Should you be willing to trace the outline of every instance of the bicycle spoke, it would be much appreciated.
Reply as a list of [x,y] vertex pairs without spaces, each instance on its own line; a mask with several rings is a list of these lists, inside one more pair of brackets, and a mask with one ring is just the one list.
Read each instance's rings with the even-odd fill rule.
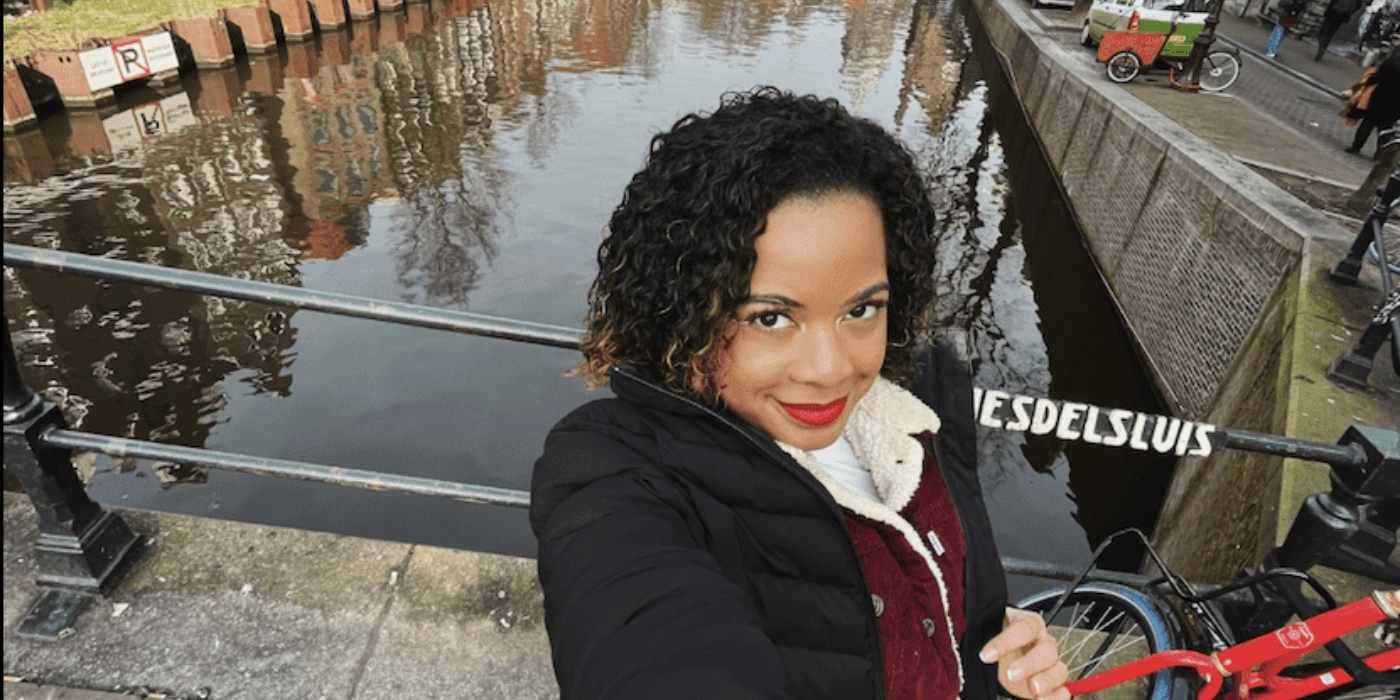
[[[1173,647],[1172,639],[1150,624],[1156,618],[1150,602],[1140,594],[1107,584],[1090,584],[1072,594],[1054,618],[1046,620],[1047,630],[1055,640],[1070,678],[1083,679],[1147,656],[1160,649]],[[1169,700],[1171,677],[1158,671],[1085,696],[1085,700]],[[1025,604],[1031,609],[1038,609],[1043,614],[1056,604],[1058,597],[1046,596]]]

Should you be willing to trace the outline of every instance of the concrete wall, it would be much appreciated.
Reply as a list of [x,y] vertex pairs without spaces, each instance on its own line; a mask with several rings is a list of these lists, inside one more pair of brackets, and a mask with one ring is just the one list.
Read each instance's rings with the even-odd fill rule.
[[[1094,257],[1156,382],[1176,416],[1260,432],[1286,433],[1287,357],[1304,240],[1297,232],[1328,230],[1337,225],[1104,78],[1100,71],[1089,72],[1029,16],[1020,0],[970,0],[1021,98],[1029,120],[1065,190]],[[1229,576],[1274,543],[1284,479],[1280,457],[1226,455],[1184,461],[1177,470],[1155,534],[1159,545],[1181,572],[1200,581]],[[1227,516],[1216,522],[1203,517],[1211,512]]]
[[1044,35],[1015,0],[971,0],[981,15],[987,32],[1001,54],[1054,171],[1059,175],[1092,251],[1173,412],[1191,419],[1205,418],[1219,386],[1274,291],[1297,262],[1302,240],[1296,231],[1332,224],[1292,197],[1106,80],[1098,72],[1083,76],[1056,41]]

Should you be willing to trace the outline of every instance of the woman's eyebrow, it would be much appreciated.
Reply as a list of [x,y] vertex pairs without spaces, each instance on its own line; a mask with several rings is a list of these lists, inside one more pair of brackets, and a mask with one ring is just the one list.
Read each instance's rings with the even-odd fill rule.
[[[789,308],[803,308],[803,304],[785,296],[774,294],[754,294],[744,299],[740,304],[765,304]],[[890,290],[892,286],[887,282],[880,282],[857,293],[847,300],[846,304],[856,304],[882,292]]]
[[742,301],[740,305],[755,304],[766,304],[785,307],[800,308],[804,305],[792,299],[780,295],[768,294],[757,294],[751,295]]
[[854,304],[866,300],[879,293],[884,291],[888,291],[892,288],[888,282],[880,282],[858,293],[849,299],[846,304]]

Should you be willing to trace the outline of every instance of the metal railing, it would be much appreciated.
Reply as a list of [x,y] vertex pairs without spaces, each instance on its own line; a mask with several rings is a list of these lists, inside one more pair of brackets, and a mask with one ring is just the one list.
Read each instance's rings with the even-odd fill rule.
[[1400,288],[1392,285],[1391,251],[1387,251],[1383,228],[1391,212],[1400,202],[1400,168],[1396,168],[1378,192],[1379,199],[1366,220],[1348,252],[1329,273],[1329,279],[1340,284],[1357,285],[1367,251],[1374,251],[1380,274],[1382,294],[1375,313],[1361,337],[1328,367],[1328,376],[1332,379],[1365,388],[1374,363],[1375,357],[1386,340],[1390,340],[1392,365],[1400,373]]
[[[69,429],[60,409],[44,401],[24,384],[6,322],[4,337],[4,466],[21,484],[38,514],[40,536],[35,548],[38,584],[46,589],[17,628],[20,635],[56,640],[94,597],[110,590],[142,540],[125,522],[89,497],[71,459],[73,450],[98,452],[113,457],[145,458],[259,475],[521,508],[529,506],[529,492],[470,484],[261,457],[100,435]],[[578,349],[579,330],[301,288],[5,243],[4,264],[12,267],[44,270],[280,306],[567,349]]]
[[[109,591],[142,540],[120,517],[90,499],[70,458],[73,450],[93,451],[115,457],[145,458],[267,476],[305,480],[359,488],[450,498],[475,503],[527,508],[528,492],[253,456],[101,435],[68,429],[60,408],[49,404],[25,387],[8,331],[4,335],[4,468],[18,478],[38,514],[40,536],[35,548],[39,585],[47,588],[18,627],[19,634],[53,639],[68,627],[92,597]],[[6,266],[45,270],[408,325],[576,350],[580,330],[224,277],[217,275],[8,244],[3,245]],[[1337,445],[1211,426],[1204,432],[1206,453],[1221,449],[1245,450],[1328,463],[1348,494],[1362,494],[1362,502],[1396,495],[1400,440],[1393,431],[1353,426]],[[1022,399],[1051,403],[1056,412],[1075,410],[1100,415],[1106,423],[1114,409],[986,391],[982,393],[990,403],[977,410],[981,424],[1012,431],[1013,403]],[[1133,433],[1154,434],[1156,425],[1179,420],[1170,417],[1133,413]],[[1054,566],[1008,559],[1003,563],[1010,574],[1046,575]],[[1101,428],[1084,419],[1080,439],[1087,441]]]

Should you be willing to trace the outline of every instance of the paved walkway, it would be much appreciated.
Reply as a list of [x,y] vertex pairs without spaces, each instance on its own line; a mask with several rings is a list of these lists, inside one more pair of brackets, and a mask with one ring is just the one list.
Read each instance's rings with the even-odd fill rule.
[[4,700],[91,700],[145,698],[232,700],[399,700],[403,698],[483,700],[546,700],[559,697],[550,662],[534,560],[159,513],[117,511],[148,543],[110,594],[94,601],[56,641],[19,636],[20,622],[36,597],[34,553],[38,532],[35,511],[25,496],[4,492]]
[[[1217,95],[1187,93],[1169,88],[1165,72],[1152,70],[1125,86],[1130,92],[1209,142],[1257,169],[1313,178],[1332,190],[1356,189],[1371,170],[1374,139],[1361,156],[1342,152],[1351,142],[1355,130],[1340,117],[1340,95],[1364,70],[1355,56],[1354,46],[1335,42],[1321,62],[1313,62],[1317,44],[1311,39],[1286,38],[1273,59],[1262,55],[1273,27],[1225,13],[1221,17],[1216,39],[1241,50],[1241,76],[1233,87]],[[1078,47],[1078,33],[1083,17],[1070,10],[1042,9],[1032,13],[1049,29],[1057,29],[1060,40],[1083,57],[1085,69],[1103,73],[1091,50]],[[1332,191],[1327,196],[1342,197],[1346,193]]]

